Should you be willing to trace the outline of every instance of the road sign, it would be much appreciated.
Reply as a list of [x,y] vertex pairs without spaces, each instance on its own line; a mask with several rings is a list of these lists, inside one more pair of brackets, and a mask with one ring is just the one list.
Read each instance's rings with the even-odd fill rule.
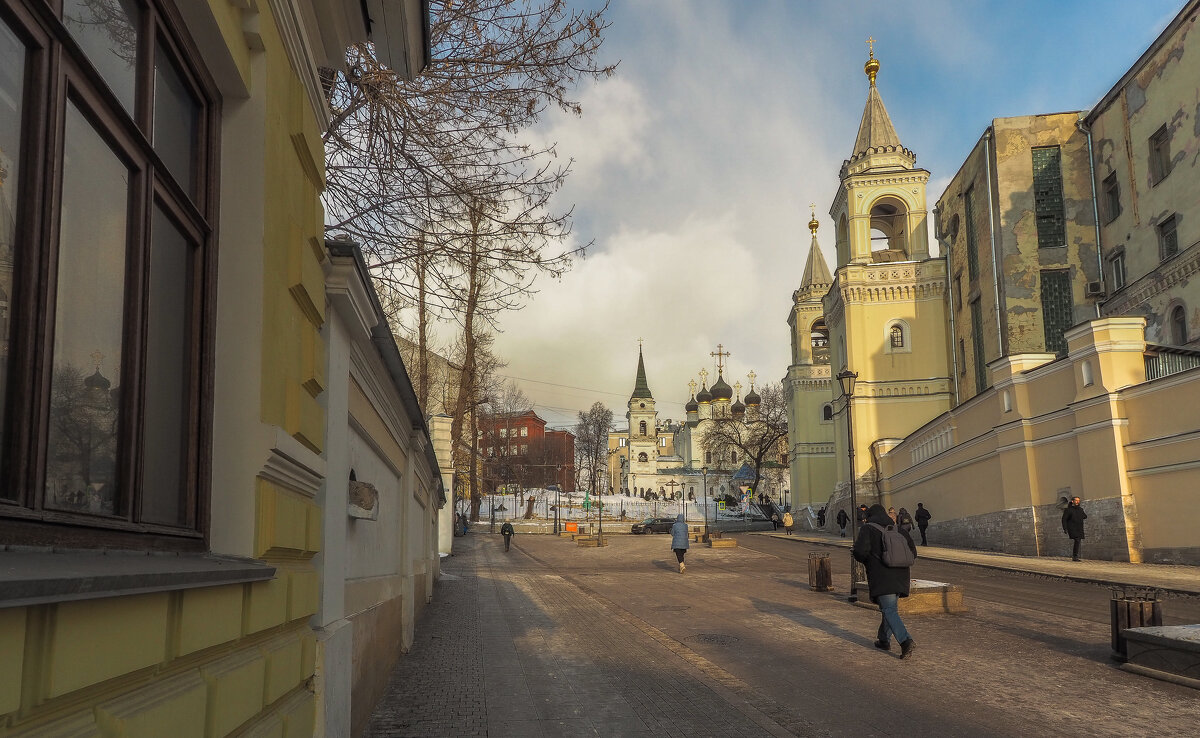
[[718,510],[723,511],[726,509],[726,503],[724,500],[720,500],[717,504]]

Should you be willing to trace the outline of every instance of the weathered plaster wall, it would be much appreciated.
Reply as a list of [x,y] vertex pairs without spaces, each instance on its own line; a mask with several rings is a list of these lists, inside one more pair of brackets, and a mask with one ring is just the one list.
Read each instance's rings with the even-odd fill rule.
[[[1120,194],[1120,213],[1102,212],[1102,246],[1111,294],[1103,313],[1145,316],[1149,342],[1174,343],[1166,325],[1167,317],[1176,305],[1184,305],[1188,320],[1188,343],[1194,345],[1200,340],[1200,248],[1200,78],[1195,71],[1200,63],[1200,5],[1193,2],[1176,29],[1090,114],[1097,186],[1115,172]],[[1156,182],[1150,167],[1150,139],[1164,124],[1169,132],[1170,174]],[[1174,214],[1176,218],[1179,253],[1164,261],[1160,255],[1158,226]],[[1117,290],[1113,284],[1112,259],[1123,253],[1127,276],[1124,288]]]

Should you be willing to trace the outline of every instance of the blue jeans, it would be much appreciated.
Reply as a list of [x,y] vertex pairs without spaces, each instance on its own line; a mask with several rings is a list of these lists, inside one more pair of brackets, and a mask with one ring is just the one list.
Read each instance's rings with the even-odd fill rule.
[[878,604],[881,610],[882,617],[878,632],[878,641],[885,643],[889,642],[889,636],[894,635],[898,643],[904,644],[910,637],[898,613],[898,594],[887,594],[878,596]]

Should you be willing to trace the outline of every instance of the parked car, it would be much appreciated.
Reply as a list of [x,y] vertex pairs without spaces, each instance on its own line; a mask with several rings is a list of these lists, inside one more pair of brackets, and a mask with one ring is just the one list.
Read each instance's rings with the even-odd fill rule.
[[631,533],[636,534],[651,533],[669,533],[675,521],[675,518],[650,518],[635,524],[631,528]]

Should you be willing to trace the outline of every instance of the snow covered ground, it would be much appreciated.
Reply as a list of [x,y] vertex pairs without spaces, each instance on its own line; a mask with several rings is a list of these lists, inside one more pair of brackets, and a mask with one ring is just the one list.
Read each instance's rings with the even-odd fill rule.
[[[620,495],[602,495],[600,499],[605,520],[633,522],[653,517],[674,517],[682,512],[688,521],[703,521],[705,517],[703,502],[685,502],[681,500],[648,500]],[[553,519],[556,494],[553,490],[527,489],[523,502],[514,495],[484,495],[479,513],[480,520],[490,520],[494,511],[496,520],[519,519],[524,518],[529,498],[533,498],[532,514],[534,518]],[[591,510],[583,509],[584,496],[580,494],[557,493],[560,520],[595,520],[597,498],[591,498]],[[751,505],[746,513],[736,506],[725,510],[713,500],[708,501],[708,520],[767,519],[756,505]]]

